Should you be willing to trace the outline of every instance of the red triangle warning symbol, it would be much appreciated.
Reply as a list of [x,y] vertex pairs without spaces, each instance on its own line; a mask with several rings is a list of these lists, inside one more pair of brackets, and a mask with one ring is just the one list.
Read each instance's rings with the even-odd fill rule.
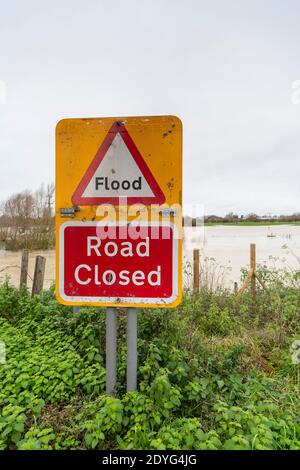
[[105,203],[120,205],[122,204],[122,198],[127,197],[127,204],[132,204],[139,203],[147,205],[152,204],[161,204],[165,202],[165,197],[157,182],[129,134],[124,124],[120,122],[115,122],[110,129],[72,197],[72,203],[75,205],[97,205]]

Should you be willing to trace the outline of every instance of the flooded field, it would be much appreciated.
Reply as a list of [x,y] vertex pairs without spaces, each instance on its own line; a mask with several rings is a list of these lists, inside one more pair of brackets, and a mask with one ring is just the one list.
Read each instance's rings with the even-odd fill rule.
[[[17,286],[19,285],[20,275],[21,257],[22,253],[17,251],[12,251],[0,250],[0,282],[4,281],[6,276],[9,276],[11,283]],[[49,287],[55,278],[55,250],[49,250],[45,251],[33,251],[29,253],[29,263],[28,284],[31,289],[32,283],[32,279],[34,274],[35,258],[38,255],[44,256],[46,259],[46,267],[45,272],[44,287],[47,288]]]
[[[223,226],[221,225],[195,229],[191,228],[185,228],[184,249],[184,261],[189,262],[192,260],[192,251],[195,247],[200,249],[200,258],[204,267],[204,271],[215,269],[215,277],[219,276],[219,282],[231,288],[234,282],[240,282],[241,268],[249,266],[250,248],[251,243],[256,243],[257,263],[269,266],[286,267],[293,269],[300,269],[300,226],[293,225],[263,226]],[[204,258],[209,258],[206,262]]]
[[[257,248],[257,262],[271,266],[275,264],[279,267],[286,266],[300,270],[300,226],[286,225],[270,226],[219,226],[201,227],[193,228],[189,227],[185,228],[183,245],[184,257],[184,284],[189,284],[191,280],[191,269],[192,251],[196,248],[200,249],[200,260],[203,271],[214,277],[214,281],[231,287],[235,281],[239,282],[241,268],[249,265],[249,243],[255,243]],[[10,277],[12,283],[18,287],[20,273],[21,253],[0,250],[0,281],[4,280],[6,275]],[[35,256],[40,255],[46,257],[45,287],[49,287],[55,278],[55,250],[35,251],[30,253],[29,260],[29,286],[31,286],[31,280],[33,276]]]

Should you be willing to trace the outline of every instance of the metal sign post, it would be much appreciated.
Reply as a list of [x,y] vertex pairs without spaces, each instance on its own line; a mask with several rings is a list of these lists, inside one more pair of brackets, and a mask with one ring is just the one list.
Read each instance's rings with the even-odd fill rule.
[[106,393],[112,396],[115,394],[115,390],[117,373],[117,309],[113,307],[106,308]]
[[137,389],[137,308],[127,308],[127,392],[134,391]]

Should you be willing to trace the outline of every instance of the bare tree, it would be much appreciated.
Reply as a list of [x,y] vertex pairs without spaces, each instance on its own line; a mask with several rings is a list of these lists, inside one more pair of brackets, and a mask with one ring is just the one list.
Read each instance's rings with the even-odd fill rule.
[[54,212],[54,196],[55,188],[54,183],[50,183],[45,187],[43,183],[34,193],[34,206],[35,218],[43,224],[46,223],[49,225]]
[[19,193],[12,195],[4,204],[4,214],[10,221],[11,225],[16,231],[25,232],[28,227],[30,226],[32,218],[34,214],[34,200],[32,195],[30,191],[26,190]]
[[45,200],[46,206],[46,216],[49,222],[54,214],[54,201],[55,187],[54,183],[51,183],[46,186],[46,202]]
[[246,220],[251,221],[257,221],[259,217],[258,216],[256,213],[250,213],[246,216]]
[[43,217],[44,208],[45,200],[45,191],[44,184],[42,184],[34,193],[34,215],[35,219],[42,219]]

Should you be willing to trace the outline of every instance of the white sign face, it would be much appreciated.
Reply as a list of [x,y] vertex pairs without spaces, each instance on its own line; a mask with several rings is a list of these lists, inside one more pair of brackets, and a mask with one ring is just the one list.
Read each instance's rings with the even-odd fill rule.
[[82,198],[112,197],[121,197],[119,196],[135,197],[139,196],[144,197],[154,197],[153,193],[140,169],[128,149],[119,132],[115,137],[83,193]]

